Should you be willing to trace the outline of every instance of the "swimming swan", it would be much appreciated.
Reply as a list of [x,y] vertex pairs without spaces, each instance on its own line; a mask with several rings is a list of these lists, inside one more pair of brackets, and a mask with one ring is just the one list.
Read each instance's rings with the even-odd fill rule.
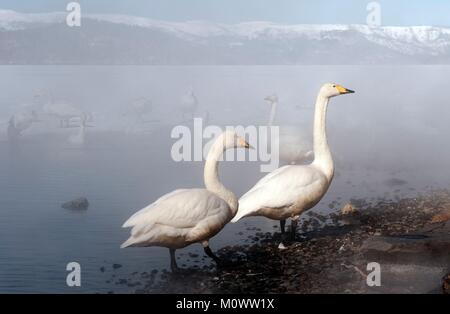
[[[302,130],[296,127],[288,126],[283,126],[279,128],[279,137],[270,145],[278,145],[279,149],[279,159],[290,164],[297,164],[302,163],[313,157],[313,153],[309,142],[303,134],[302,136]],[[271,107],[268,126],[272,127],[274,122],[277,108],[279,102],[276,93],[263,99],[269,103]]]
[[42,109],[45,114],[49,116],[54,117],[58,119],[61,127],[70,127],[71,119],[82,119],[84,112],[77,108],[66,102],[55,102],[52,91],[40,91],[35,95],[35,99],[43,97],[43,98],[48,97],[48,100],[42,105]]
[[[289,165],[281,167],[265,176],[239,200],[239,210],[231,222],[236,222],[244,217],[253,216],[264,216],[271,219],[280,220],[281,231],[284,236],[285,219],[292,217],[292,226],[291,231],[295,233],[295,226],[300,215],[307,210],[315,206],[323,197],[331,183],[334,172],[334,166],[332,156],[327,142],[326,129],[326,115],[329,99],[336,96],[354,92],[339,85],[329,83],[322,86],[319,92],[315,106],[314,129],[314,161],[308,165]],[[280,242],[280,249],[284,248],[284,242]]]
[[136,213],[124,223],[122,227],[132,227],[130,238],[122,244],[121,248],[136,246],[146,247],[151,246],[160,246],[170,248],[171,268],[174,273],[178,269],[175,258],[175,250],[197,242],[202,244],[206,254],[218,263],[219,259],[211,251],[208,240],[219,232],[234,216],[238,209],[238,198],[220,182],[218,172],[219,160],[225,150],[238,147],[249,148],[249,144],[234,132],[228,130],[218,137],[208,154],[204,169],[204,182],[207,189],[179,189],[163,196],[150,205]]
[[7,135],[9,140],[15,140],[22,135],[22,132],[28,129],[35,123],[40,121],[35,111],[31,110],[32,111],[23,111],[12,115],[9,119],[7,129]]

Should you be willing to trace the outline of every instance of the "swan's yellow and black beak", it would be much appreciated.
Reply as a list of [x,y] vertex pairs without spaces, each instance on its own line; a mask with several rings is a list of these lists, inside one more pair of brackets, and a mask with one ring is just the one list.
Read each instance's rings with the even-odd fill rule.
[[253,149],[253,147],[246,141],[242,138],[240,138],[239,142],[239,146],[247,149]]
[[356,93],[354,92],[356,91],[350,90],[339,85],[336,85],[336,89],[338,90],[341,95],[344,94]]

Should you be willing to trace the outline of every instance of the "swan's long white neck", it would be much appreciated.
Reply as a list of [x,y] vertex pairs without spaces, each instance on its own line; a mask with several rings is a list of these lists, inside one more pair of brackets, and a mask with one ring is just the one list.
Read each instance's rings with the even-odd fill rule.
[[269,128],[270,127],[273,125],[275,118],[276,110],[278,103],[277,101],[272,101],[271,104],[271,109],[268,124]]
[[329,98],[324,96],[319,92],[315,107],[314,128],[313,139],[314,137],[314,152],[315,158],[313,163],[321,169],[327,177],[330,182],[332,178],[334,173],[334,166],[331,152],[327,142],[326,125],[326,116]]
[[218,172],[219,160],[223,153],[226,149],[224,145],[224,140],[220,137],[214,144],[208,154],[205,165],[204,172],[204,181],[206,189],[216,194],[221,198],[227,202],[230,207],[233,215],[236,214],[238,207],[238,201],[236,197],[233,192],[227,189],[220,181]]

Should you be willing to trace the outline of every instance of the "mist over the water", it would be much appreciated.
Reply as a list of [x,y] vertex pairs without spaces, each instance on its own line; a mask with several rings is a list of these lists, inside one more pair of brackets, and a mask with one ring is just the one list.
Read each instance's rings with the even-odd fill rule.
[[[391,198],[418,193],[430,188],[448,187],[449,180],[445,170],[449,167],[450,148],[447,144],[450,128],[447,118],[450,114],[446,84],[450,78],[450,67],[436,66],[150,66],[0,66],[0,123],[0,239],[0,292],[44,292],[69,291],[65,283],[65,265],[72,260],[82,263],[86,274],[82,291],[110,291],[112,283],[107,283],[109,274],[98,271],[102,266],[117,263],[124,264],[123,272],[155,268],[167,268],[167,250],[158,248],[120,251],[118,246],[127,238],[127,231],[120,228],[125,219],[160,196],[179,187],[202,187],[202,162],[175,163],[171,158],[170,149],[175,140],[169,136],[174,125],[188,124],[183,118],[181,97],[192,88],[199,102],[194,116],[209,117],[209,124],[222,126],[249,125],[267,125],[270,107],[263,98],[276,92],[280,98],[275,125],[298,125],[311,134],[315,98],[322,83],[335,82],[357,91],[353,96],[331,99],[327,121],[329,141],[336,163],[336,175],[328,194],[314,210],[329,212],[329,204],[339,196],[342,205],[351,198]],[[78,128],[60,128],[57,120],[42,113],[42,107],[48,100],[47,96],[34,97],[40,91],[51,92],[55,101],[64,101],[92,115],[83,145],[75,145],[69,140]],[[238,195],[243,195],[261,176],[258,162],[224,162],[220,169],[223,182]],[[210,242],[213,248],[246,240],[244,235],[236,234],[246,226],[257,226],[269,232],[274,222],[263,218],[256,218],[228,226]],[[36,122],[12,144],[6,134],[8,121],[12,115],[31,108],[37,112],[40,122]],[[150,99],[152,106],[141,122],[127,112],[132,102],[140,98]],[[87,212],[72,212],[60,208],[61,204],[78,196],[86,196],[92,204]],[[198,252],[201,247],[191,246],[185,252]]]

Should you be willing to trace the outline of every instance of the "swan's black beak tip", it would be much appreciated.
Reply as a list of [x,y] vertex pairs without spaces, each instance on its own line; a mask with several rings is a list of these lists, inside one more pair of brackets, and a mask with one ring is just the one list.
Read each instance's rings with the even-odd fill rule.
[[346,89],[345,94],[351,94],[356,92],[353,90]]

